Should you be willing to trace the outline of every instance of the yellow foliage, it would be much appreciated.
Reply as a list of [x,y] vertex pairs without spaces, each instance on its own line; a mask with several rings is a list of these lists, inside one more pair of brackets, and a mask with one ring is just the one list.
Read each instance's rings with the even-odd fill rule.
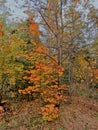
[[58,118],[58,114],[59,110],[60,109],[56,108],[54,104],[49,104],[44,107],[41,107],[41,111],[43,118],[42,116],[43,120],[49,121],[52,121],[57,118]]

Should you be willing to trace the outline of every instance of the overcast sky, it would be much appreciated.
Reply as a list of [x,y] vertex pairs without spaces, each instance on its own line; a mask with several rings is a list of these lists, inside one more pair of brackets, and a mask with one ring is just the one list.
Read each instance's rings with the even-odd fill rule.
[[95,0],[94,3],[95,7],[98,8],[98,0]]
[[[8,17],[9,21],[16,21],[17,23],[17,20],[22,19],[20,20],[24,20],[28,18],[28,15],[25,13],[23,12],[28,9],[27,8],[26,6],[30,6],[31,2],[30,4],[30,0],[7,0],[6,5],[6,10],[10,10],[11,14],[11,15],[12,16]],[[94,5],[97,9],[98,7],[98,0],[94,0]]]

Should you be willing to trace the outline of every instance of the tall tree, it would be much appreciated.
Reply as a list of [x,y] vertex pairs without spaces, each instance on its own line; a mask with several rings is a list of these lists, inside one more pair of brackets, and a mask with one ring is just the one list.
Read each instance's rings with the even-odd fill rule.
[[[50,55],[56,56],[57,57],[58,65],[62,65],[65,66],[68,71],[69,75],[68,77],[70,85],[71,86],[72,86],[73,80],[73,71],[72,73],[73,64],[75,56],[78,52],[79,51],[89,43],[93,42],[92,41],[91,39],[94,39],[94,35],[91,35],[91,33],[95,30],[93,29],[94,25],[94,20],[93,22],[91,16],[90,11],[92,10],[93,6],[94,5],[90,5],[90,2],[84,1],[84,4],[81,0],[77,1],[67,1],[67,3],[62,0],[56,0],[54,1],[48,0],[45,2],[38,1],[37,9],[41,17],[41,23],[43,28],[45,28],[46,44],[48,48],[52,48],[51,49]],[[62,78],[58,77],[59,81],[59,84],[61,84],[61,79]],[[87,14],[86,11],[89,10],[89,11]],[[39,5],[40,8],[38,8]]]

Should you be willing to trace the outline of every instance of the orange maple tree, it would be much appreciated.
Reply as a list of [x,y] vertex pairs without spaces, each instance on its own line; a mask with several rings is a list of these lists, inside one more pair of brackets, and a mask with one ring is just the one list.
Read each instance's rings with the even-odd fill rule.
[[[33,48],[30,49],[24,57],[32,64],[29,67],[28,65],[28,69],[24,71],[25,75],[23,78],[24,79],[28,81],[28,86],[24,89],[19,89],[19,93],[24,94],[28,94],[32,95],[35,99],[40,97],[44,105],[44,106],[41,107],[41,113],[43,117],[44,120],[46,120],[50,121],[58,117],[58,114],[59,108],[55,106],[59,106],[60,102],[66,98],[63,94],[63,90],[64,90],[67,88],[66,85],[63,85],[59,86],[58,83],[58,76],[62,76],[64,71],[64,69],[62,66],[58,65],[58,63],[54,57],[49,56],[49,52],[50,50],[44,45],[40,42],[40,41],[36,43],[36,42],[35,38],[32,43],[33,44]],[[36,34],[37,36],[37,38],[40,34],[38,29],[38,25],[34,23],[32,19],[29,20],[32,22],[30,26],[29,27],[31,35],[32,35],[35,37]]]

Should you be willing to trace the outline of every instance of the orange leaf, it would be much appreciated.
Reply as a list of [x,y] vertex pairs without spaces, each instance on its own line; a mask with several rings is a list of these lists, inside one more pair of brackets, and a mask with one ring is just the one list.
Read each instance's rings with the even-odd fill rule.
[[1,32],[0,30],[0,36],[4,36],[4,32]]
[[2,28],[2,24],[0,24],[0,31]]

